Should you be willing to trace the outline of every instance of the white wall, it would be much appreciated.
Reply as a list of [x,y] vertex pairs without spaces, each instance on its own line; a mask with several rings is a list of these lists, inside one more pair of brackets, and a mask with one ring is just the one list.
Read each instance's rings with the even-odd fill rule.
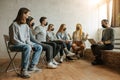
[[[36,25],[39,25],[39,23],[38,21],[41,16],[47,16],[48,18],[49,23],[53,23],[55,26],[55,31],[57,31],[60,25],[60,24],[65,23],[67,25],[68,29],[67,29],[70,34],[75,30],[75,26],[77,23],[81,23],[83,27],[84,32],[88,33],[89,35],[89,37],[95,37],[93,38],[97,39],[97,35],[98,23],[98,9],[96,5],[94,4],[91,5],[90,2],[92,0],[0,0],[0,34],[1,38],[0,39],[0,58],[8,57],[5,55],[7,54],[4,42],[3,35],[4,34],[8,34],[8,28],[9,26],[15,18],[20,7],[26,7],[30,9],[31,10],[31,14],[35,19]],[[87,45],[89,48],[89,45],[87,41]]]

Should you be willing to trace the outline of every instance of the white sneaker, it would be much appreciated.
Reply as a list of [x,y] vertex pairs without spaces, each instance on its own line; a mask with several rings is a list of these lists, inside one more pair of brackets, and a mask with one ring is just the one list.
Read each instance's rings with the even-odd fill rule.
[[62,55],[60,58],[60,63],[62,63],[64,59],[64,57]]
[[29,66],[28,71],[37,72],[42,72],[42,69],[41,69],[36,66],[32,66],[34,67],[30,67]]
[[30,78],[31,76],[28,72],[27,70],[22,70],[20,76],[23,78]]
[[58,63],[54,58],[53,60],[53,64],[58,65],[61,63]]
[[56,69],[57,67],[57,65],[55,65],[51,62],[47,64],[49,65],[47,67],[52,69]]
[[74,56],[76,54],[69,51],[69,55],[68,53],[67,56]]

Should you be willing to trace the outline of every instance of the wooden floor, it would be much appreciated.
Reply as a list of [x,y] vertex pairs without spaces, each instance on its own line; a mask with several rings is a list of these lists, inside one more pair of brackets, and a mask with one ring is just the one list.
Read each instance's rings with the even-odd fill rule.
[[[31,75],[33,76],[29,79],[26,80],[29,80],[120,80],[120,71],[118,70],[113,69],[103,66],[93,66],[90,64],[91,63],[84,60],[74,60],[76,61],[66,62],[65,62],[62,64],[56,69],[48,69],[44,67],[43,66],[43,71],[40,73],[35,73]],[[19,77],[16,76],[15,72],[10,72],[6,73],[4,72],[0,72],[0,80],[24,80],[26,79],[23,79]],[[0,66],[6,65],[5,64],[4,65],[5,61],[1,62],[0,60]],[[2,68],[1,66],[0,68]]]

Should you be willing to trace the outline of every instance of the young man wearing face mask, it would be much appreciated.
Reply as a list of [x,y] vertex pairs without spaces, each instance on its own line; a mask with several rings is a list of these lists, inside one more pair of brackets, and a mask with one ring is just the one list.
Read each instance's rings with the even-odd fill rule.
[[[46,39],[47,31],[46,27],[48,23],[47,21],[47,17],[41,17],[39,21],[40,21],[40,25],[36,26],[34,30],[36,37],[36,39],[37,41],[42,43],[45,44],[49,45],[53,47],[53,59],[51,64],[50,62],[50,65],[54,65],[56,68],[59,63],[55,61],[54,57],[55,59],[55,57],[58,53],[60,49],[60,45],[59,47],[56,43],[52,42],[47,42]],[[48,65],[49,67],[49,64]]]
[[98,65],[103,64],[103,62],[101,58],[101,50],[112,50],[114,47],[114,31],[110,26],[108,20],[104,19],[101,21],[102,26],[104,29],[102,33],[102,38],[100,42],[97,43],[99,44],[93,44],[91,47],[93,54],[95,57],[95,59],[92,63],[92,65]]

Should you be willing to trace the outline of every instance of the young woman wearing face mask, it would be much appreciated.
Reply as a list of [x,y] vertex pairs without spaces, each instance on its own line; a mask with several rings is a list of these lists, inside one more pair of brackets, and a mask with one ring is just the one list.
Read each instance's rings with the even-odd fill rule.
[[53,62],[53,47],[47,44],[42,43],[36,40],[35,37],[35,33],[33,28],[35,23],[34,24],[34,19],[30,16],[29,18],[28,16],[27,23],[29,25],[30,29],[30,37],[31,41],[33,41],[35,43],[42,45],[44,51],[46,51],[46,59],[48,63],[48,68],[57,68],[56,64],[57,66],[57,63],[55,62]]
[[103,62],[101,56],[102,56],[101,53],[102,53],[101,50],[112,50],[114,47],[114,30],[111,28],[107,19],[103,19],[101,22],[101,24],[104,29],[102,33],[102,37],[101,41],[98,42],[98,44],[95,44],[91,45],[91,49],[93,53],[93,54],[95,57],[95,59],[92,63],[92,65],[99,65],[103,64]]
[[[42,46],[35,43],[30,40],[29,30],[29,26],[26,24],[26,20],[30,14],[30,10],[26,8],[20,8],[18,14],[16,18],[13,22],[9,28],[9,36],[10,38],[9,47],[11,51],[15,51],[22,52],[21,68],[20,75],[23,78],[30,78],[31,75],[30,75],[29,71],[34,71],[32,72],[36,71],[34,72],[39,71],[40,71],[42,70],[38,68],[37,65],[39,61],[40,55],[42,51]],[[32,58],[30,61],[30,55],[32,49],[34,52],[32,56]]]
[[76,31],[73,32],[73,36],[72,37],[73,41],[72,46],[73,52],[75,52],[78,59],[83,56],[84,51],[85,47],[85,41],[87,40],[88,34],[86,36],[85,34],[82,30],[82,28],[81,24],[77,24],[76,27]]
[[69,51],[68,51],[66,43],[61,40],[57,39],[57,38],[54,32],[53,33],[54,29],[54,25],[53,24],[49,24],[48,26],[47,33],[47,41],[51,42],[55,42],[56,44],[61,46],[61,50],[60,53],[61,51],[60,56],[60,63],[64,62],[63,61],[63,49],[64,51],[67,57],[68,56],[73,56],[75,54],[73,53]]
[[[61,25],[57,33],[56,34],[57,39],[58,39],[62,41],[66,44],[68,52],[69,50],[70,52],[71,45],[71,41],[69,39],[69,35],[66,31],[66,25],[65,24],[61,24]],[[67,56],[65,57],[69,60],[73,60],[71,57]],[[61,54],[63,51],[64,50],[61,50]],[[72,54],[74,54],[73,52]]]

